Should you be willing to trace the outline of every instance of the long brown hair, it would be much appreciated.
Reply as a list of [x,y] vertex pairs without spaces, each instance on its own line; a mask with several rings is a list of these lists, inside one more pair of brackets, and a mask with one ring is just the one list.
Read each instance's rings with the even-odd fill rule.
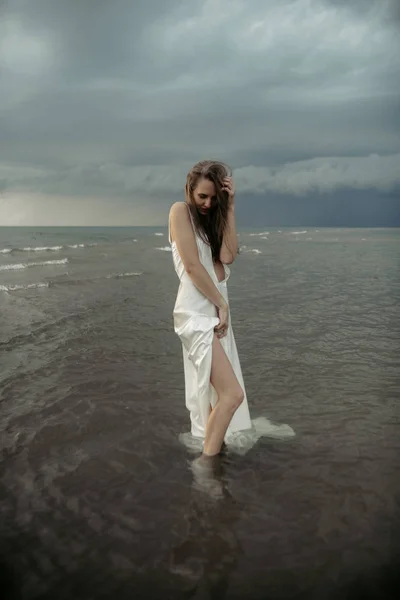
[[[221,162],[213,160],[204,160],[195,164],[189,172],[187,176],[185,192],[186,192],[186,198],[196,231],[204,242],[211,247],[212,256],[214,261],[219,260],[222,243],[227,224],[228,208],[228,193],[222,190],[224,177],[231,176],[231,169],[225,164]],[[216,201],[205,216],[201,215],[197,209],[193,197],[193,192],[201,178],[207,179],[214,184],[216,192]]]

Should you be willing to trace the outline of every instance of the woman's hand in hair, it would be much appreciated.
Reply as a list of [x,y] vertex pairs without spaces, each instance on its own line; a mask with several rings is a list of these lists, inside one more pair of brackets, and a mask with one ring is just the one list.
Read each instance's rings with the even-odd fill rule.
[[232,177],[225,177],[223,180],[223,185],[222,190],[227,192],[230,206],[234,205],[235,195],[235,186]]

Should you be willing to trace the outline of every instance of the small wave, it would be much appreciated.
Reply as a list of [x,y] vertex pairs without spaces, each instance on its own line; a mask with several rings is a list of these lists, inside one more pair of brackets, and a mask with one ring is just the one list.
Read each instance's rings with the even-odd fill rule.
[[166,252],[171,252],[172,250],[172,248],[168,246],[164,246],[166,247],[158,247],[155,249]]
[[8,264],[0,266],[0,271],[4,271],[21,270],[27,268],[39,266],[58,265],[65,264],[69,262],[67,258],[56,260],[43,261],[28,263],[24,263]]
[[262,236],[269,235],[269,232],[267,231],[259,233],[250,233],[249,235],[253,237],[256,236]]
[[121,273],[113,273],[106,275],[100,275],[89,277],[83,277],[73,278],[68,276],[68,273],[55,277],[50,280],[50,287],[69,286],[75,286],[95,284],[102,281],[106,279],[117,279],[133,277],[140,276],[144,273],[141,272],[125,272]]
[[160,232],[158,232],[153,235],[157,236],[164,236],[164,234]]
[[73,245],[69,245],[66,247],[74,249],[80,248],[84,248],[85,246],[85,244],[75,244]]
[[270,239],[266,236],[263,236],[259,239],[268,240]]
[[42,288],[48,288],[50,283],[46,282],[38,282],[40,283],[35,283],[23,285],[22,284],[18,285],[0,285],[0,291],[7,292],[21,290],[35,289]]
[[142,275],[142,273],[140,272],[128,272],[126,273],[119,273],[108,275],[106,277],[107,279],[116,278],[124,278],[138,276]]
[[0,254],[7,254],[12,252],[12,248],[4,248],[0,250]]
[[297,235],[306,234],[307,232],[307,230],[302,230],[304,231],[298,231],[290,232],[290,235]]
[[258,249],[248,249],[247,246],[241,246],[240,249],[240,251],[244,251],[242,252],[247,253],[261,254],[262,252]]

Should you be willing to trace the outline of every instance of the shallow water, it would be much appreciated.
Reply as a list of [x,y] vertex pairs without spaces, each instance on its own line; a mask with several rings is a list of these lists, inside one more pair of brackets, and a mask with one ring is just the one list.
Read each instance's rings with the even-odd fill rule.
[[297,435],[289,440],[263,439],[244,457],[228,453],[222,459],[211,486],[217,495],[200,490],[189,466],[194,457],[179,442],[179,434],[188,430],[180,344],[173,332],[171,315],[178,284],[164,229],[51,229],[36,231],[0,227],[0,389],[1,393],[0,580],[5,597],[29,599],[150,598],[284,599],[289,598],[395,598],[400,584],[397,567],[400,563],[400,439],[399,230],[296,230],[241,231],[242,253],[233,267],[229,284],[232,318],[252,415],[266,414],[273,422],[290,424]]

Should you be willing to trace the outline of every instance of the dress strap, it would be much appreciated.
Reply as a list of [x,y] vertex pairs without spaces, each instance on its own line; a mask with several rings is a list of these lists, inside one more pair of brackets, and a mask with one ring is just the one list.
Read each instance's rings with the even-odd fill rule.
[[172,243],[170,228],[170,216],[168,216],[168,236],[169,244],[173,244]]

